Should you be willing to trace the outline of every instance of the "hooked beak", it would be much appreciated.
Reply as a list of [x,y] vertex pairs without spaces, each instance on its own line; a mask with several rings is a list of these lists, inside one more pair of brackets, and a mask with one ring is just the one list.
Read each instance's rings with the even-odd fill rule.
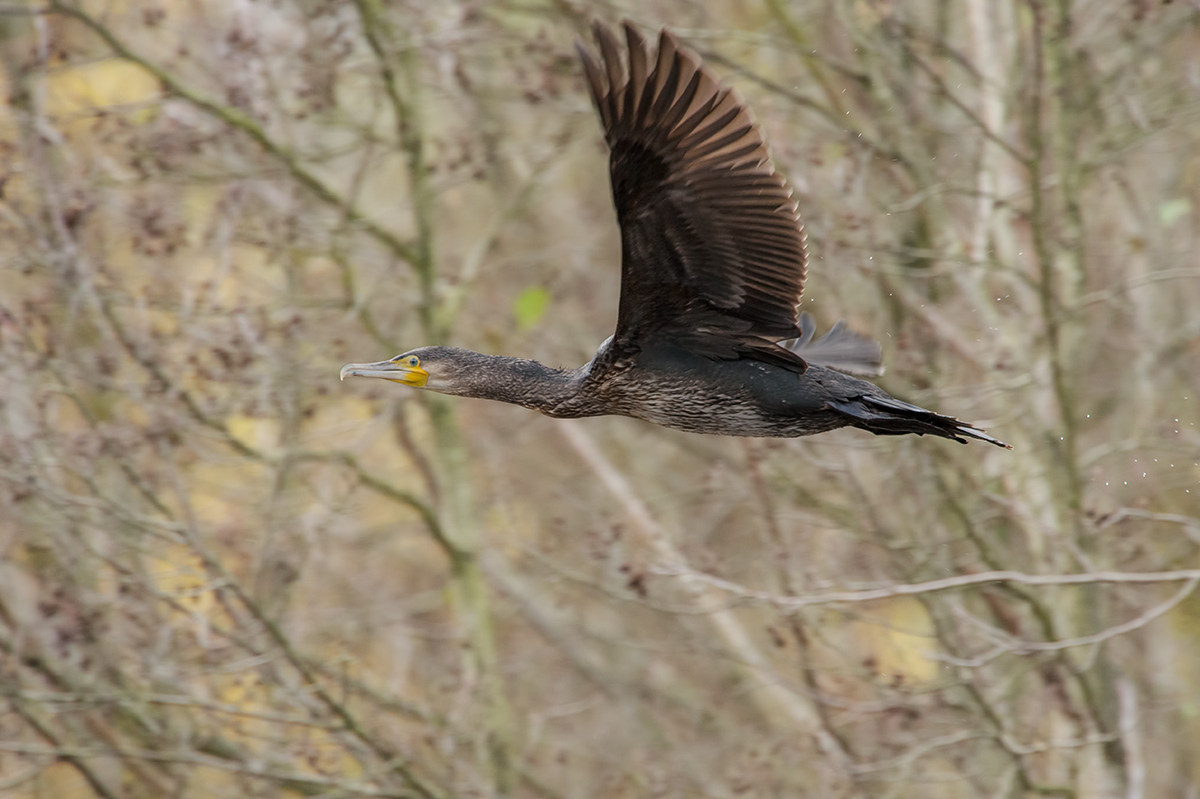
[[371,363],[350,363],[342,367],[340,371],[340,379],[344,381],[346,376],[380,378],[415,387],[424,387],[427,383],[429,375],[427,371],[419,366],[411,367],[400,364],[393,360]]

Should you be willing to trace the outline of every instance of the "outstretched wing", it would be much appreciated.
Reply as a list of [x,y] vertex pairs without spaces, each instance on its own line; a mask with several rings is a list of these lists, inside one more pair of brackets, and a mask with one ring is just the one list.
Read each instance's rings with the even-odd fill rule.
[[764,139],[745,102],[667,31],[662,31],[653,60],[646,39],[629,23],[623,24],[628,47],[628,69],[623,65],[618,40],[610,30],[597,22],[592,26],[602,55],[599,63],[581,46],[580,55],[611,153],[610,166],[613,196],[622,235],[622,282],[615,345],[628,346],[662,335],[716,359],[753,357],[802,372],[806,365],[801,357],[773,342],[798,336],[796,311],[805,276],[804,235],[790,187],[772,165]]

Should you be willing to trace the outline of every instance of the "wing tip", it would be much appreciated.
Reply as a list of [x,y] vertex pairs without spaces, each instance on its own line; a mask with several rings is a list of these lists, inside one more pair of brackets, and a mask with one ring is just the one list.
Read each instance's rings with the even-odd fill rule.
[[797,326],[802,334],[784,346],[817,365],[862,377],[879,377],[885,370],[882,361],[882,347],[878,342],[849,328],[843,320],[838,320],[821,338],[816,338],[817,325],[812,315],[806,311],[799,313]]

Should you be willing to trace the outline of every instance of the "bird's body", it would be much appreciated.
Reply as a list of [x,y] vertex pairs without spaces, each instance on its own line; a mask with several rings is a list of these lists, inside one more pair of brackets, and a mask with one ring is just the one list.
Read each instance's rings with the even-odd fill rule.
[[[852,425],[877,434],[930,434],[962,441],[964,436],[999,444],[995,439],[959,421],[897,400],[870,382],[813,363],[801,374],[752,359],[719,363],[670,343],[650,346],[620,364],[607,363],[609,342],[605,341],[592,361],[577,369],[556,369],[532,360],[482,354],[460,348],[435,346],[419,348],[406,355],[419,358],[422,363],[455,364],[450,376],[457,395],[501,401],[522,406],[555,418],[579,418],[603,415],[621,415],[692,433],[750,437],[801,437]],[[390,362],[378,364],[350,364],[344,372],[363,374]]]
[[879,434],[931,434],[962,441],[968,437],[1006,446],[972,426],[895,399],[873,384],[838,371],[879,374],[879,346],[837,325],[819,340],[809,316],[796,314],[806,272],[805,238],[790,187],[772,166],[765,142],[745,103],[664,29],[654,55],[640,33],[626,22],[627,63],[615,36],[601,24],[594,25],[602,61],[580,48],[585,73],[609,143],[612,192],[622,236],[622,279],[616,333],[601,345],[592,361],[575,370],[554,369],[530,360],[481,354],[453,347],[423,347],[375,364],[347,364],[341,375],[378,377],[440,392],[519,404],[557,418],[620,414],[688,432],[728,436],[797,437],[852,425]]
[[827,398],[845,394],[843,380],[874,388],[871,384],[813,364],[801,375],[756,360],[746,359],[718,364],[683,348],[667,345],[644,350],[622,379],[599,381],[595,389],[604,399],[600,406],[618,409],[620,414],[688,432],[728,436],[795,437],[827,431],[847,424],[827,406]]

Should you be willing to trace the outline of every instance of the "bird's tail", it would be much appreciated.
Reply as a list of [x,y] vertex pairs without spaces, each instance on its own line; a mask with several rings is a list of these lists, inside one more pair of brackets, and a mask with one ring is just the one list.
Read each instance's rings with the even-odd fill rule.
[[967,443],[964,437],[987,442],[1011,450],[1010,445],[992,437],[970,424],[919,407],[888,396],[866,395],[847,400],[829,400],[827,405],[847,417],[851,425],[879,435],[928,434],[955,440],[961,443]]

